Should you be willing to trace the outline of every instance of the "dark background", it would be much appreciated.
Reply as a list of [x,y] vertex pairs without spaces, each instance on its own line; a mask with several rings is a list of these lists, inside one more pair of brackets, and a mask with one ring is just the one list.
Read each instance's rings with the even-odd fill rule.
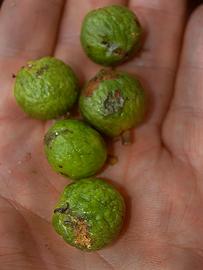
[[189,12],[190,12],[196,8],[196,6],[201,5],[199,4],[203,4],[203,0],[188,0],[188,6]]

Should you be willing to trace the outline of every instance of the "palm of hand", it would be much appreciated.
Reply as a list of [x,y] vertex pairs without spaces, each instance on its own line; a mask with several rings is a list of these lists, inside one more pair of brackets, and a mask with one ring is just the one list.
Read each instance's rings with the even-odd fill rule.
[[[0,187],[0,205],[1,225],[0,262],[2,270],[23,269],[103,269],[185,269],[203,269],[202,253],[203,245],[203,219],[200,214],[203,206],[201,166],[203,162],[201,155],[201,137],[203,130],[200,122],[202,97],[199,88],[201,81],[201,71],[202,60],[193,54],[191,48],[199,52],[203,43],[199,27],[203,10],[200,8],[193,16],[186,32],[180,67],[177,73],[177,60],[183,28],[184,6],[183,1],[157,1],[157,6],[153,6],[153,1],[134,1],[130,1],[131,8],[135,9],[147,32],[143,53],[134,60],[122,66],[121,68],[140,75],[149,92],[152,108],[146,123],[135,130],[135,144],[123,148],[118,141],[114,146],[115,153],[119,158],[119,162],[115,166],[109,167],[103,172],[103,176],[111,179],[120,186],[126,196],[128,211],[126,226],[118,241],[112,245],[98,252],[87,254],[66,245],[53,231],[50,224],[50,217],[55,203],[67,180],[55,174],[48,165],[43,155],[43,137],[48,124],[27,118],[16,105],[11,92],[13,80],[11,75],[28,59],[50,54],[54,51],[56,56],[68,62],[81,76],[82,80],[93,75],[99,67],[91,63],[84,55],[79,44],[79,32],[78,17],[82,18],[88,9],[95,7],[97,1],[86,1],[80,9],[75,1],[70,1],[66,6],[58,41],[54,40],[63,0],[53,1],[45,7],[44,1],[35,1],[31,4],[24,0],[20,2],[6,0],[0,18],[0,32],[2,39],[0,43],[1,124],[0,153],[1,178]],[[175,96],[171,99],[172,88],[176,81]],[[194,35],[193,39],[198,38],[197,42],[191,41],[188,33]],[[12,26],[9,20],[9,15],[13,17]],[[31,32],[34,26],[37,33]],[[26,17],[30,23],[25,25]],[[103,4],[113,3],[106,0]],[[44,27],[37,24],[40,20]],[[49,18],[44,14],[50,14]]]

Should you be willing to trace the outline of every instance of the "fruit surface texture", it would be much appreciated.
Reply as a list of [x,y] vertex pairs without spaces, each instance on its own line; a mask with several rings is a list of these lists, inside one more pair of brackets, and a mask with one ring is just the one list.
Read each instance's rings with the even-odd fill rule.
[[82,121],[68,119],[70,120],[60,120],[55,123],[48,131],[45,136],[44,140],[45,148],[45,153],[49,162],[54,170],[64,175],[73,179],[78,179],[88,177],[93,175],[102,168],[106,160],[107,154],[106,146],[104,140],[98,132]]
[[107,69],[102,69],[97,75],[86,84],[81,94],[79,103],[80,105],[80,110],[85,119],[100,131],[103,133],[112,137],[120,135],[123,132],[133,127],[142,122],[145,114],[146,106],[146,98],[144,90],[138,79],[124,72]]
[[109,6],[95,10],[89,12],[84,19],[81,30],[81,43],[86,53],[93,61],[97,63],[105,66],[109,66],[117,64],[126,60],[132,56],[141,46],[141,42],[142,30],[139,22],[135,14],[127,8],[123,6],[113,5]]
[[67,186],[61,196],[55,208],[53,216],[52,223],[57,233],[61,235],[65,241],[71,245],[83,250],[88,251],[97,250],[102,248],[113,241],[119,233],[122,227],[125,209],[125,206],[123,198],[115,188],[103,180],[96,178],[87,178],[89,179],[84,179]]
[[55,58],[51,57],[43,57],[43,58],[36,60],[28,62],[26,66],[21,68],[17,75],[14,90],[14,94],[17,102],[24,111],[30,116],[38,119],[45,120],[49,119],[56,118],[66,113],[74,104],[77,98],[78,94],[78,81],[74,73],[70,67],[61,61]]

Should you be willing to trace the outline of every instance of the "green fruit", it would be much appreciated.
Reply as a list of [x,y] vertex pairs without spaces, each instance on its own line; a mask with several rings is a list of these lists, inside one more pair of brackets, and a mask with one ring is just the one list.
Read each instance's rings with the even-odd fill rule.
[[24,111],[30,116],[34,118],[45,120],[55,118],[65,113],[72,107],[76,100],[78,93],[78,82],[76,77],[71,68],[61,61],[55,58],[51,57],[45,57],[40,59],[28,62],[26,66],[21,68],[17,75],[15,85],[14,92],[17,102]]
[[108,66],[120,63],[129,58],[140,48],[141,44],[141,40],[142,30],[138,20],[134,13],[127,8],[123,6],[116,5],[112,5],[89,12],[86,16],[83,22],[81,32],[81,43],[87,55],[96,63]]
[[123,221],[125,208],[124,200],[118,191],[112,186],[100,179],[94,178],[87,179],[84,179],[74,183],[66,187],[59,200],[54,211],[52,223],[57,233],[61,235],[66,242],[73,246],[86,251],[91,251],[100,249],[111,242],[119,233],[121,229]]
[[86,85],[81,94],[79,102],[81,112],[85,119],[100,131],[111,137],[118,136],[123,132],[137,125],[143,120],[145,112],[145,107],[146,100],[144,91],[138,79],[124,72],[103,69],[92,79]]
[[101,169],[105,162],[107,157],[107,153],[106,146],[103,139],[99,133],[95,130],[83,122],[78,120],[59,120],[50,128],[45,136],[44,140],[45,144],[45,153],[49,162],[54,170],[66,176],[74,179],[78,179],[88,177],[93,175]]

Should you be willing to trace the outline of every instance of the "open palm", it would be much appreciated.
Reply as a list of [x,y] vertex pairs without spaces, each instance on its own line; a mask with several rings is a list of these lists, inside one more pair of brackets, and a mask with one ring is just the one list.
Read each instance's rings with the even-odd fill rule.
[[[113,269],[122,270],[149,269],[180,270],[196,270],[203,269],[203,172],[203,90],[203,8],[201,7],[192,15],[185,30],[185,20],[186,4],[184,0],[133,0],[127,1],[117,0],[84,0],[80,1],[68,0],[5,0],[0,12],[0,138],[0,266],[1,270],[41,270],[86,270],[108,270]],[[50,224],[53,207],[58,198],[59,194],[67,183],[67,179],[57,175],[49,167],[43,153],[43,136],[49,124],[28,118],[16,105],[12,92],[14,80],[12,76],[28,60],[47,55],[54,55],[71,65],[80,77],[82,83],[95,74],[100,67],[92,63],[84,54],[80,46],[79,35],[82,18],[91,9],[101,6],[115,3],[128,5],[138,16],[145,30],[145,40],[143,49],[139,56],[118,68],[138,75],[148,92],[150,99],[149,113],[145,123],[134,131],[135,143],[129,146],[123,146],[117,141],[114,146],[114,152],[120,159],[116,165],[108,167],[102,174],[120,188],[126,198],[127,208],[127,215],[125,227],[120,237],[116,242],[100,251],[92,253],[85,253],[67,245],[55,233]]]

